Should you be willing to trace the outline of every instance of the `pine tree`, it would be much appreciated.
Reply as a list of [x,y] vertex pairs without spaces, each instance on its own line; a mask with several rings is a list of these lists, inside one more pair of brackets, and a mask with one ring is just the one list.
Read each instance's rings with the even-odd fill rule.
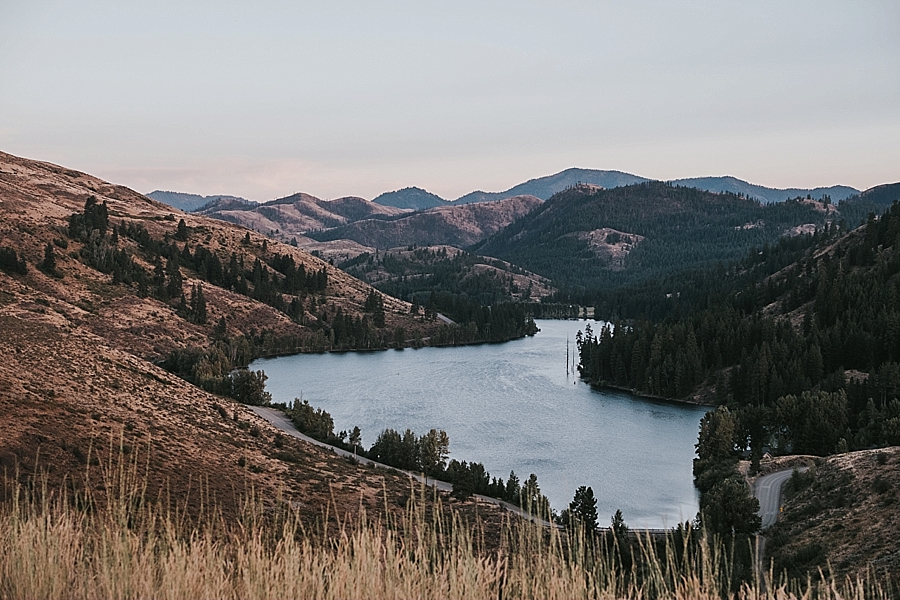
[[59,276],[57,269],[57,262],[53,245],[52,243],[47,243],[45,247],[43,261],[38,264],[38,268],[47,274],[55,277]]
[[203,292],[202,284],[196,284],[192,289],[190,305],[192,321],[198,324],[205,324],[207,321],[207,310],[206,301]]
[[183,218],[179,220],[174,238],[179,241],[187,241],[188,237],[188,229],[186,225],[185,220]]
[[167,280],[166,290],[169,298],[176,298],[181,295],[183,295],[183,278],[181,274],[177,258],[174,256],[167,260],[165,274],[166,272]]
[[598,527],[597,501],[594,495],[592,488],[588,486],[580,486],[575,492],[573,500],[569,506],[568,513],[570,522],[578,522],[585,532],[594,532]]

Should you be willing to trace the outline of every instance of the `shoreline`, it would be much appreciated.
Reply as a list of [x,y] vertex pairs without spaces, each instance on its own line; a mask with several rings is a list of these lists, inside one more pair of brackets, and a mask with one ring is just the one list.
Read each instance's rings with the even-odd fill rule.
[[625,392],[635,397],[650,400],[667,403],[678,404],[685,404],[695,406],[701,406],[713,408],[718,405],[687,399],[682,399],[665,397],[637,391],[636,389],[604,382],[589,381],[581,379],[593,388],[600,389],[607,389]]
[[[247,365],[257,360],[308,354],[351,353],[373,353],[394,350],[398,351],[408,349],[418,350],[424,348],[443,348],[473,346],[492,344],[501,344],[526,338],[536,335],[527,333],[520,336],[499,340],[483,340],[461,343],[427,344],[417,345],[413,344],[401,346],[389,346],[373,348],[359,348],[308,350],[304,349],[280,352],[274,352],[254,355]],[[431,338],[422,338],[423,343]]]

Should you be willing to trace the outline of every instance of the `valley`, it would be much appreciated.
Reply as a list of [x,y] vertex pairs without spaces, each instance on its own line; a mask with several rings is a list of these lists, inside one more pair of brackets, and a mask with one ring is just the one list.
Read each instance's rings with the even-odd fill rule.
[[[822,188],[820,197],[773,199],[730,181],[703,181],[716,192],[655,181],[632,181],[624,173],[574,170],[511,188],[512,196],[470,195],[466,201],[419,210],[399,192],[376,203],[352,196],[328,201],[300,193],[260,205],[232,196],[165,195],[195,212],[183,212],[134,191],[64,167],[0,153],[0,352],[11,358],[0,366],[0,465],[14,476],[1,491],[6,503],[40,478],[50,495],[66,493],[111,507],[118,501],[107,481],[117,460],[143,465],[144,495],[200,521],[211,503],[224,519],[239,520],[251,495],[269,515],[291,506],[305,528],[403,518],[418,485],[400,471],[370,468],[283,434],[247,407],[283,402],[287,417],[314,414],[341,443],[357,424],[366,440],[359,450],[387,455],[387,431],[421,449],[425,433],[449,432],[453,446],[433,470],[454,477],[451,491],[418,499],[420,510],[479,523],[488,548],[496,548],[518,521],[504,509],[470,494],[487,492],[506,501],[509,488],[519,490],[566,529],[584,518],[586,485],[603,520],[617,512],[620,528],[685,524],[742,544],[759,529],[746,483],[772,455],[815,454],[816,469],[792,479],[784,518],[766,533],[771,561],[796,580],[831,561],[837,578],[871,567],[880,582],[895,577],[897,561],[886,542],[866,552],[836,536],[828,548],[811,540],[847,517],[869,532],[872,518],[844,510],[850,494],[893,530],[894,478],[878,470],[893,464],[899,391],[896,384],[897,183],[864,190]],[[747,576],[754,560],[740,553],[732,557],[738,578]],[[610,389],[712,406],[656,403]],[[540,316],[588,315],[599,321],[540,321]],[[564,332],[572,339],[571,364],[546,366],[565,357]],[[817,503],[804,489],[821,489],[831,499]]]

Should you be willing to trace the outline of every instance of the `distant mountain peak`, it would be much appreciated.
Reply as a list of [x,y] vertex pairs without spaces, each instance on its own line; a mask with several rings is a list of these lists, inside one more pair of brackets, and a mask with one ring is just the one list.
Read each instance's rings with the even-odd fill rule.
[[421,188],[417,187],[407,187],[402,189],[381,194],[371,201],[379,204],[409,210],[422,210],[447,205],[447,201],[439,196]]
[[240,197],[227,195],[214,195],[204,196],[196,194],[168,191],[156,190],[145,195],[152,199],[186,212],[191,212],[205,209],[214,204],[221,201],[226,201],[238,203],[242,203],[245,205],[256,205],[257,203]]

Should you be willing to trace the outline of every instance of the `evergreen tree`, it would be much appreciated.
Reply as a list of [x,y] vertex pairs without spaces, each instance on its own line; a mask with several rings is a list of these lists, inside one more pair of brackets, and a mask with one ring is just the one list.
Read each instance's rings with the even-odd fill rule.
[[0,269],[8,273],[24,275],[27,273],[27,265],[25,261],[24,256],[20,259],[14,248],[7,247],[0,247]]
[[449,438],[446,432],[442,430],[431,429],[428,433],[422,436],[419,441],[421,464],[424,473],[434,476],[440,475],[446,468],[446,462],[449,456]]
[[166,294],[168,298],[176,298],[183,295],[183,278],[181,274],[178,261],[177,256],[173,256],[167,259],[165,272],[166,276]]
[[180,241],[187,241],[189,232],[184,219],[182,217],[178,223],[176,232],[173,239]]
[[194,323],[201,324],[205,324],[207,321],[207,311],[206,300],[203,291],[202,284],[193,285],[190,304],[191,319]]
[[577,523],[582,527],[584,531],[592,533],[596,531],[598,527],[597,501],[590,486],[581,486],[575,490],[573,501],[569,504],[568,513],[569,520],[572,524]]
[[358,448],[361,444],[361,432],[359,426],[355,426],[349,435],[349,444],[354,448],[354,452],[358,452]]
[[60,276],[57,268],[57,260],[55,254],[53,243],[47,243],[44,250],[44,259],[38,264],[38,268],[47,274],[56,277]]

